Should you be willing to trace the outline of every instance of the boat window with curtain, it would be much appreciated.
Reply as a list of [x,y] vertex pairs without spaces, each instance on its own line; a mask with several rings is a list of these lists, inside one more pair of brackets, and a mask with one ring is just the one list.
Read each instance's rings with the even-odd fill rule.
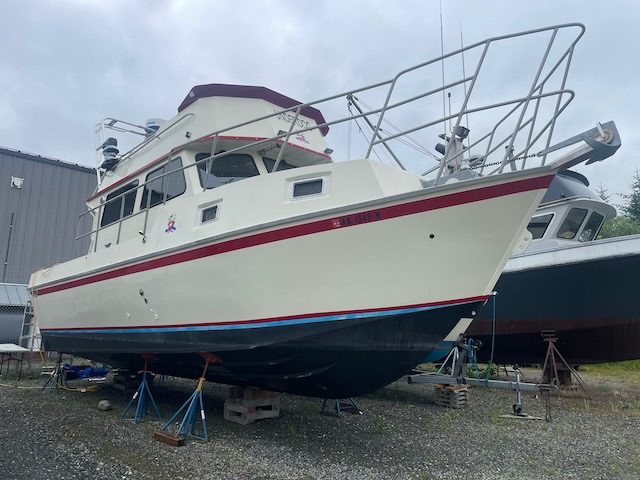
[[567,215],[560,228],[557,235],[558,238],[567,239],[574,239],[580,228],[588,212],[588,210],[581,208],[572,208]]
[[[211,160],[205,160],[210,157],[209,153],[200,153],[196,155],[197,168],[201,187],[212,189],[232,182],[259,175],[259,172],[251,155],[245,154],[231,154],[218,157]],[[210,163],[209,172],[207,175],[207,170]]]

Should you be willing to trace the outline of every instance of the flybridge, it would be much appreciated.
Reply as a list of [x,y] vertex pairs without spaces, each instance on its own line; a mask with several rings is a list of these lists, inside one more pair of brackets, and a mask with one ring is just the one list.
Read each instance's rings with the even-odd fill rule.
[[[289,157],[300,165],[323,163],[331,160],[324,137],[330,128],[319,110],[263,87],[213,84],[194,87],[179,107],[177,116],[166,122],[159,119],[151,119],[145,126],[110,118],[104,120],[96,126],[96,142],[97,164],[102,173],[114,170],[116,166],[135,157],[144,157],[148,151],[148,162],[152,162],[189,145],[207,143],[211,145],[212,153],[230,153],[255,150],[267,151],[285,145],[289,148]],[[121,146],[126,145],[132,133],[138,139],[136,145],[124,154],[120,154]]]
[[[298,101],[267,88],[259,86],[231,85],[225,84],[207,84],[193,87],[187,96],[182,102],[178,108],[178,112],[181,112],[200,98],[213,97],[221,97],[255,99],[264,100],[285,109],[297,107],[302,103]],[[322,114],[318,109],[307,105],[300,109],[300,115],[308,117],[315,121],[319,125],[327,123]],[[287,117],[289,123],[293,122],[294,114],[282,112],[278,110],[274,110],[275,114],[283,119]],[[309,128],[311,125],[307,122],[301,122],[297,125],[302,128]],[[323,135],[327,134],[329,130],[328,126],[321,128]]]
[[[610,154],[618,145],[612,122],[552,147],[551,136],[558,131],[556,121],[575,95],[566,85],[574,48],[585,31],[581,24],[567,24],[491,38],[404,70],[391,79],[309,103],[303,103],[264,87],[239,85],[209,84],[195,86],[180,104],[177,116],[160,126],[157,131],[141,126],[132,128],[145,139],[133,151],[114,158],[118,161],[125,160],[133,153],[164,142],[155,159],[185,146],[212,140],[211,157],[244,151],[282,148],[280,153],[292,148],[311,152],[313,157],[292,159],[299,166],[327,161],[336,144],[328,148],[323,139],[330,127],[336,127],[335,140],[347,140],[347,158],[376,158],[383,163],[391,163],[405,170],[422,173],[426,181],[441,183],[441,178],[455,173],[457,180],[549,163],[546,156],[573,143],[587,142],[592,160]],[[501,91],[496,89],[496,71],[504,68],[506,57],[510,58],[510,71],[520,71],[518,76],[509,75],[511,99],[500,99]],[[110,118],[98,125],[96,149],[99,153],[108,137],[103,131],[110,128],[121,132],[132,129],[119,129]],[[327,121],[319,109],[333,113],[348,110],[348,115]],[[235,138],[244,142],[220,147],[219,140]],[[514,64],[531,58],[541,58],[538,64]],[[601,149],[606,144],[608,154],[592,153],[592,148]],[[440,118],[433,119],[433,112],[445,110]],[[440,73],[446,67],[447,76],[443,79]],[[425,143],[436,148],[425,148]]]

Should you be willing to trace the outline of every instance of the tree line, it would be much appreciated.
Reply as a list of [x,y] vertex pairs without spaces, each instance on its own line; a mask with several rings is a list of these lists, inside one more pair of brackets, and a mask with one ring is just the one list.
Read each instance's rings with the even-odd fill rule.
[[[609,238],[636,234],[640,233],[640,172],[636,169],[631,185],[631,192],[628,194],[621,194],[622,200],[622,204],[614,206],[618,209],[618,216],[605,222],[597,238]],[[599,196],[606,202],[611,203],[610,195],[601,184],[598,190]]]

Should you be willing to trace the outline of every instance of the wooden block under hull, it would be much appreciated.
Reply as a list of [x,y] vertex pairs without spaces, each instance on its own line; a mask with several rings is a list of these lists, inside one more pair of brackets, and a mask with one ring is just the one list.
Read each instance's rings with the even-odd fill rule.
[[467,404],[468,400],[468,385],[435,385],[436,395],[435,403],[438,405],[449,408],[461,408]]
[[225,401],[224,410],[224,419],[230,421],[244,425],[254,422],[261,419],[278,417],[280,410],[280,397],[278,393],[266,391],[250,389],[245,389],[238,387],[232,387],[229,392],[229,398]]

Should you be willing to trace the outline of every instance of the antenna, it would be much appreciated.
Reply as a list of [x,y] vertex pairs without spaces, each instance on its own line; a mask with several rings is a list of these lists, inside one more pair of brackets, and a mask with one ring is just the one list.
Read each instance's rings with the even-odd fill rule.
[[[443,114],[444,119],[447,115],[446,108],[445,81],[444,54],[444,48],[443,25],[442,0],[440,0],[440,32],[441,54],[441,63],[442,85]],[[444,121],[444,132],[445,138],[447,133],[446,118]]]
[[[464,52],[464,46],[462,28],[462,22],[460,18],[459,22],[460,32],[460,49],[462,50],[461,55],[462,66],[463,78],[466,78],[466,74]],[[468,111],[465,115],[466,128],[470,131],[469,116]],[[467,91],[466,82],[463,82],[464,96],[466,100],[467,97]],[[471,143],[468,135],[467,138],[467,148]],[[467,149],[469,159],[471,154],[468,148]]]

